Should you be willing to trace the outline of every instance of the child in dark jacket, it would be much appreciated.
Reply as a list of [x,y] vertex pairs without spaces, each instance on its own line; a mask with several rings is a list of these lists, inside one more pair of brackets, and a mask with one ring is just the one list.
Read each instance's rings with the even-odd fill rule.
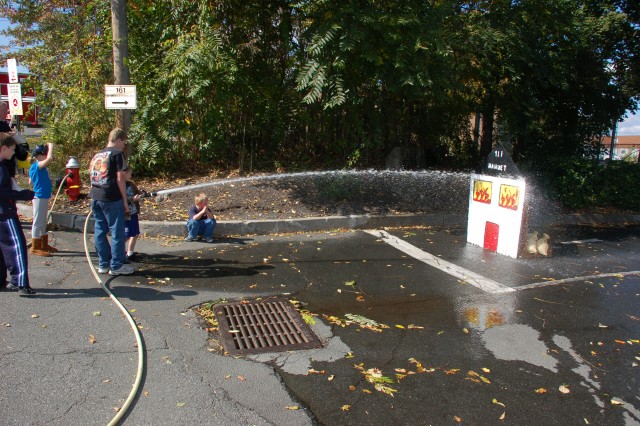
[[[0,133],[0,286],[11,291],[19,291],[21,296],[30,296],[37,293],[30,287],[28,273],[28,259],[26,241],[19,219],[16,204],[17,200],[27,201],[34,199],[34,192],[27,189],[18,191],[13,188],[11,174],[3,160],[11,159],[15,153],[16,142],[12,136]],[[5,285],[7,274],[7,268],[11,276],[11,282]]]
[[129,209],[129,214],[125,216],[125,233],[126,241],[125,246],[127,251],[126,256],[127,263],[134,262],[140,260],[138,255],[134,251],[138,236],[140,235],[139,217],[140,207],[140,201],[141,197],[144,193],[144,191],[140,190],[132,180],[133,169],[130,166],[125,172],[127,201]]

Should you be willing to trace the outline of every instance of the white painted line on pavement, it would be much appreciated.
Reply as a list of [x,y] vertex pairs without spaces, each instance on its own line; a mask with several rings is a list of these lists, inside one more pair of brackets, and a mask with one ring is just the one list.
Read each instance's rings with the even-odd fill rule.
[[386,243],[418,260],[423,262],[442,271],[465,281],[486,292],[493,293],[504,293],[516,291],[512,288],[506,286],[449,262],[439,258],[414,246],[409,243],[394,236],[383,230],[365,230],[363,231],[380,238]]
[[572,244],[580,244],[589,243],[600,242],[604,241],[602,240],[594,238],[592,239],[578,240],[568,241],[564,241],[560,243],[565,245]]
[[556,280],[552,280],[534,283],[521,286],[514,289],[517,290],[525,290],[534,288],[538,288],[555,285],[579,281],[582,281],[595,279],[609,277],[622,277],[630,275],[640,275],[640,271],[628,271],[630,272],[607,273],[586,276],[569,278]]

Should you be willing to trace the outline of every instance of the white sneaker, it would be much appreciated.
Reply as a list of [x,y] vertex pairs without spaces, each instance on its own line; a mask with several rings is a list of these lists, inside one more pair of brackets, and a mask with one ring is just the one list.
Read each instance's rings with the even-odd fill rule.
[[101,274],[107,274],[109,272],[109,268],[108,267],[104,268],[103,267],[99,267],[98,269],[98,273]]
[[116,270],[112,269],[108,273],[113,276],[124,275],[128,275],[133,274],[136,270],[135,268],[130,265],[127,264],[123,264],[120,268]]

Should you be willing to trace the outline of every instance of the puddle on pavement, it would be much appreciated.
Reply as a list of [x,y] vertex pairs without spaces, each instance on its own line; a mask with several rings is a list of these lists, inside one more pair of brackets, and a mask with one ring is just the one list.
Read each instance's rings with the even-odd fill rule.
[[486,329],[482,335],[482,339],[487,349],[492,352],[495,357],[502,360],[513,361],[522,361],[551,370],[553,373],[557,372],[557,367],[558,361],[547,353],[548,349],[544,342],[540,339],[540,335],[538,331],[526,325],[520,324],[507,324]]
[[284,371],[287,373],[297,375],[307,375],[312,366],[312,362],[333,362],[344,358],[348,353],[352,351],[339,337],[333,335],[331,328],[316,318],[316,323],[311,325],[312,331],[324,342],[324,347],[318,349],[300,350],[289,352],[266,353],[255,355],[249,355],[245,358],[264,363],[269,362],[273,362]]

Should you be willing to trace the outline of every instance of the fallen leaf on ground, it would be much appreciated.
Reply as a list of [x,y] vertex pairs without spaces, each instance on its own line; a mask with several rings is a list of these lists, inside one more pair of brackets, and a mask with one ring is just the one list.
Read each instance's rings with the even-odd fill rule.
[[342,408],[339,408],[343,411],[348,411],[351,407],[351,405],[346,405],[346,404],[340,407]]
[[559,391],[564,394],[566,394],[570,393],[570,392],[569,388],[565,385],[561,385],[559,388]]
[[494,398],[492,401],[492,403],[499,405],[506,408],[505,404],[501,402],[500,402],[496,399]]
[[534,391],[539,394],[543,394],[547,392],[547,389],[543,388],[539,388]]
[[286,409],[291,410],[299,410],[299,407],[297,406],[287,406]]
[[624,401],[623,401],[618,398],[615,398],[615,397],[611,399],[611,403],[614,405],[624,405]]
[[95,344],[97,341],[95,337],[96,336],[90,335],[89,337],[89,341],[91,344]]

